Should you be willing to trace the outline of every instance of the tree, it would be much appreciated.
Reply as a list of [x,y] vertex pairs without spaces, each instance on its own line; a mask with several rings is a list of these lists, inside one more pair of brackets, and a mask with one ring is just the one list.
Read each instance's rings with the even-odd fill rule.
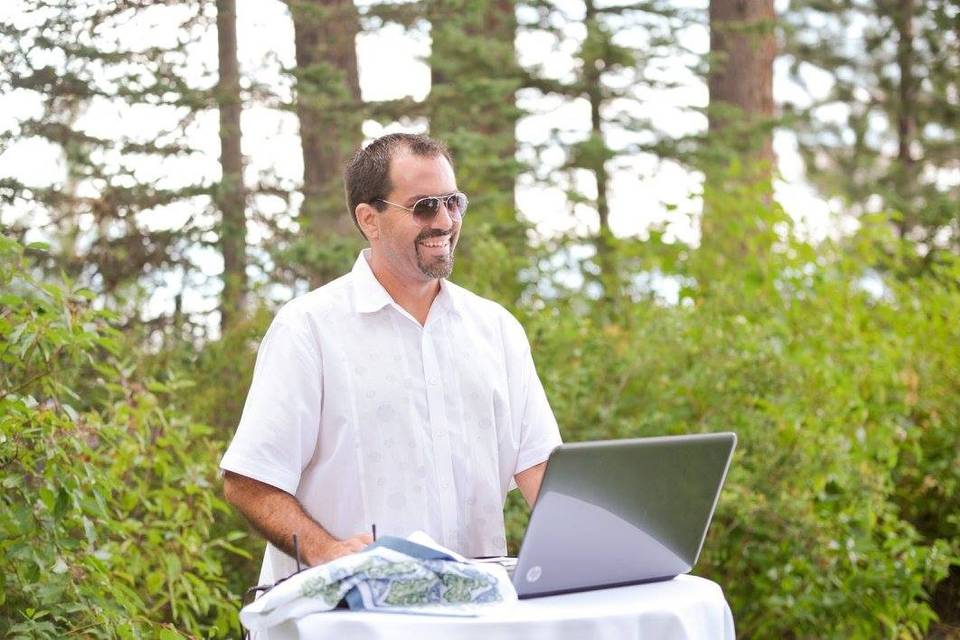
[[216,192],[221,218],[219,241],[224,264],[223,277],[223,290],[220,304],[221,330],[231,326],[244,309],[244,299],[247,287],[246,268],[246,220],[240,121],[242,108],[237,53],[236,0],[217,0],[217,21],[219,77],[216,93],[219,106],[222,178]]
[[361,99],[355,41],[360,29],[358,12],[352,0],[287,0],[295,30],[296,66],[294,73],[296,84],[295,108],[299,120],[304,169],[303,202],[297,221],[307,234],[294,244],[294,250],[312,285],[317,286],[340,275],[355,255],[359,237],[343,201],[342,168],[361,141],[364,111]]
[[432,45],[429,61],[431,72],[431,91],[425,103],[430,134],[446,142],[455,158],[458,185],[470,198],[470,230],[457,250],[463,257],[456,270],[456,278],[511,305],[520,295],[522,288],[517,278],[518,272],[530,263],[525,224],[518,219],[515,201],[515,189],[520,166],[516,158],[516,126],[521,113],[517,106],[517,92],[521,86],[521,74],[514,47],[517,29],[515,0],[437,0],[423,4],[429,22]]
[[[0,183],[0,203],[10,221],[8,232],[23,237],[30,233],[50,241],[52,252],[36,256],[43,267],[81,281],[100,294],[103,303],[123,312],[128,321],[171,322],[175,309],[156,315],[144,311],[142,287],[151,281],[159,284],[187,280],[197,275],[196,247],[203,244],[204,234],[216,226],[208,184],[194,173],[172,170],[180,163],[189,162],[198,149],[191,143],[190,126],[197,114],[209,106],[202,86],[185,81],[191,46],[208,25],[202,3],[185,3],[165,15],[181,37],[175,40],[144,38],[136,23],[145,10],[140,4],[119,0],[107,1],[25,0],[20,18],[0,26],[0,90],[35,96],[40,110],[21,119],[13,129],[0,135],[3,147],[25,140],[41,141],[55,151],[55,176],[50,182],[36,176],[4,177]],[[141,125],[133,129],[114,114],[135,110]],[[174,172],[190,178],[172,178]]]
[[[701,255],[705,264],[699,275],[702,284],[706,285],[718,271],[738,263],[746,265],[762,263],[773,241],[772,219],[765,215],[772,204],[772,182],[774,159],[772,144],[772,125],[774,116],[773,85],[773,65],[777,49],[774,32],[776,17],[772,0],[741,1],[737,0],[710,0],[709,19],[711,39],[708,81],[710,104],[708,109],[709,135],[701,166],[705,174],[703,209],[701,220]],[[740,191],[740,197],[729,198],[731,191]],[[745,209],[744,202],[754,204]]]
[[[611,177],[614,172],[628,168],[631,160],[644,153],[656,153],[656,143],[662,136],[658,126],[639,113],[647,92],[653,89],[670,89],[680,84],[663,72],[666,67],[682,65],[678,60],[683,52],[676,42],[675,35],[688,21],[688,16],[663,1],[653,0],[606,5],[590,0],[582,2],[582,20],[573,9],[561,10],[548,2],[530,3],[536,17],[523,23],[526,28],[550,35],[559,43],[568,40],[581,23],[585,32],[575,51],[572,72],[560,77],[539,66],[529,69],[525,85],[543,97],[560,98],[568,102],[585,102],[589,107],[589,120],[572,131],[556,131],[550,145],[564,150],[565,161],[559,168],[566,176],[565,185],[571,205],[586,205],[597,213],[597,230],[592,239],[595,249],[594,275],[608,304],[613,302],[626,279],[614,254],[617,243],[610,228]],[[590,185],[584,190],[582,176],[588,176]],[[591,185],[596,195],[589,193]]]
[[773,28],[776,20],[773,0],[760,0],[753,2],[742,2],[738,0],[710,0],[709,15],[711,39],[711,63],[708,83],[711,106],[709,117],[711,134],[722,134],[731,151],[751,162],[762,163],[758,177],[770,178],[773,166],[772,134],[768,124],[774,113],[773,86],[773,64],[777,49]]
[[[501,221],[506,210],[513,219],[514,191],[518,169],[514,131],[520,112],[516,105],[516,91],[521,87],[521,76],[514,49],[517,26],[515,0],[484,0],[476,3],[459,0],[438,0],[429,4],[427,9],[431,22],[432,49],[430,57],[431,79],[428,114],[431,133],[447,141],[458,162],[464,190],[474,194],[474,205],[499,211]],[[472,186],[480,182],[485,186],[482,192]]]
[[828,195],[840,195],[854,214],[889,212],[898,234],[916,244],[916,256],[909,273],[930,270],[941,251],[960,251],[960,181],[950,175],[960,164],[956,133],[960,115],[956,97],[960,87],[960,35],[955,27],[960,4],[954,0],[857,0],[794,0],[787,22],[787,52],[790,57],[792,78],[808,89],[809,103],[793,105],[798,141],[810,179]]

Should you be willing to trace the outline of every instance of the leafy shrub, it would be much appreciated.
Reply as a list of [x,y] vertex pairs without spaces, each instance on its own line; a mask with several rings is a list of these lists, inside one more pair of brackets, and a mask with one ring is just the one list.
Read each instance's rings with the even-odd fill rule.
[[[658,267],[686,282],[678,304],[668,304],[637,286],[610,306],[560,283],[569,273],[552,273],[548,259],[531,269],[486,227],[470,246],[471,263],[458,262],[458,282],[513,306],[527,328],[540,373],[567,441],[724,430],[737,431],[741,443],[697,572],[723,584],[743,637],[921,637],[938,617],[956,622],[960,587],[960,349],[960,260],[947,260],[915,279],[871,276],[863,265],[894,262],[908,249],[868,223],[853,243],[837,246],[782,242],[775,253],[743,270],[728,264],[722,272],[698,271],[684,251],[650,246],[651,253],[674,261]],[[236,628],[234,593],[255,575],[261,542],[238,531],[243,525],[218,497],[215,466],[242,406],[256,344],[270,313],[257,314],[216,342],[143,356],[111,328],[109,316],[92,308],[87,293],[72,286],[34,283],[14,242],[0,243],[0,485],[0,544],[7,569],[0,601],[0,635],[19,637],[101,636],[222,635]],[[508,542],[514,552],[527,522],[527,509],[515,491],[506,507]],[[621,281],[628,292],[632,274],[646,270],[643,248],[619,242]],[[524,266],[536,289],[512,280]],[[199,383],[191,386],[176,372],[188,369]],[[702,288],[690,274],[714,278]]]
[[[209,464],[217,465],[239,422],[252,374],[259,340],[265,332],[272,317],[272,311],[265,307],[255,311],[225,332],[219,339],[205,343],[198,349],[189,343],[181,343],[141,360],[140,367],[145,375],[153,375],[175,384],[176,378],[170,379],[170,372],[189,371],[194,384],[170,397],[170,406],[212,428],[212,438],[220,444],[210,452]],[[219,514],[211,534],[215,536],[234,535],[238,530],[250,533],[235,543],[243,551],[225,559],[223,570],[229,591],[239,593],[257,582],[265,544],[262,536],[252,528],[237,510],[230,508],[229,513]]]
[[181,392],[185,382],[160,383],[130,379],[131,367],[119,356],[120,342],[109,315],[92,307],[89,292],[65,285],[35,283],[18,245],[0,235],[0,285],[3,291],[0,318],[0,464],[3,492],[0,501],[0,548],[4,561],[4,587],[0,593],[0,635],[13,638],[62,637],[70,633],[86,637],[179,637],[181,631],[196,636],[221,637],[238,630],[236,614],[237,596],[225,589],[224,560],[241,551],[233,545],[243,533],[214,534],[215,523],[228,509],[218,496],[216,462],[222,447],[207,428],[168,408],[170,397]]
[[[929,596],[958,560],[957,510],[960,439],[958,432],[958,367],[960,352],[957,262],[937,275],[905,283],[887,277],[882,294],[867,293],[864,264],[876,263],[878,246],[888,253],[898,245],[868,226],[850,246],[785,244],[760,273],[718,272],[708,289],[685,289],[679,305],[658,304],[652,294],[623,307],[618,315],[595,313],[595,301],[582,295],[544,301],[525,317],[538,367],[567,441],[727,430],[738,432],[740,445],[697,571],[724,586],[743,637],[921,637],[937,617]],[[523,527],[525,512],[516,500],[507,507],[508,532],[515,547]]]

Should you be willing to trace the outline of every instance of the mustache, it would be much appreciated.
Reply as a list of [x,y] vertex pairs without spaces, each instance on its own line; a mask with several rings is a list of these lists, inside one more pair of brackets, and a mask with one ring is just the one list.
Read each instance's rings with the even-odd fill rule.
[[453,228],[447,230],[435,229],[429,229],[425,230],[418,235],[416,239],[417,242],[424,240],[433,238],[453,235]]

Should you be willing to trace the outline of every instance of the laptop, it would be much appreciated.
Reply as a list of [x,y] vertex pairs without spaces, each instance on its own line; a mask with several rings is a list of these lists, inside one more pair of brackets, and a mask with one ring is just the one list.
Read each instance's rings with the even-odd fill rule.
[[718,433],[562,444],[553,451],[511,576],[520,599],[663,580],[691,571],[698,558],[737,442],[735,433]]

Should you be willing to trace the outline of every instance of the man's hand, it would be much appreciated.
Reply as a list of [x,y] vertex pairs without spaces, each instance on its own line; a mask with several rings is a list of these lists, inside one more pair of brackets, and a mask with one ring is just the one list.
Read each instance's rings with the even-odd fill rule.
[[342,540],[338,540],[331,538],[318,544],[315,553],[308,554],[305,560],[312,566],[325,563],[344,556],[361,551],[368,545],[374,542],[370,533],[361,533]]
[[290,556],[294,556],[293,535],[297,534],[302,558],[308,565],[313,566],[359,551],[372,542],[372,536],[366,533],[354,535],[342,541],[335,538],[307,514],[295,497],[271,485],[228,471],[224,475],[224,490],[226,499],[240,510],[252,525],[262,533],[267,540]]

